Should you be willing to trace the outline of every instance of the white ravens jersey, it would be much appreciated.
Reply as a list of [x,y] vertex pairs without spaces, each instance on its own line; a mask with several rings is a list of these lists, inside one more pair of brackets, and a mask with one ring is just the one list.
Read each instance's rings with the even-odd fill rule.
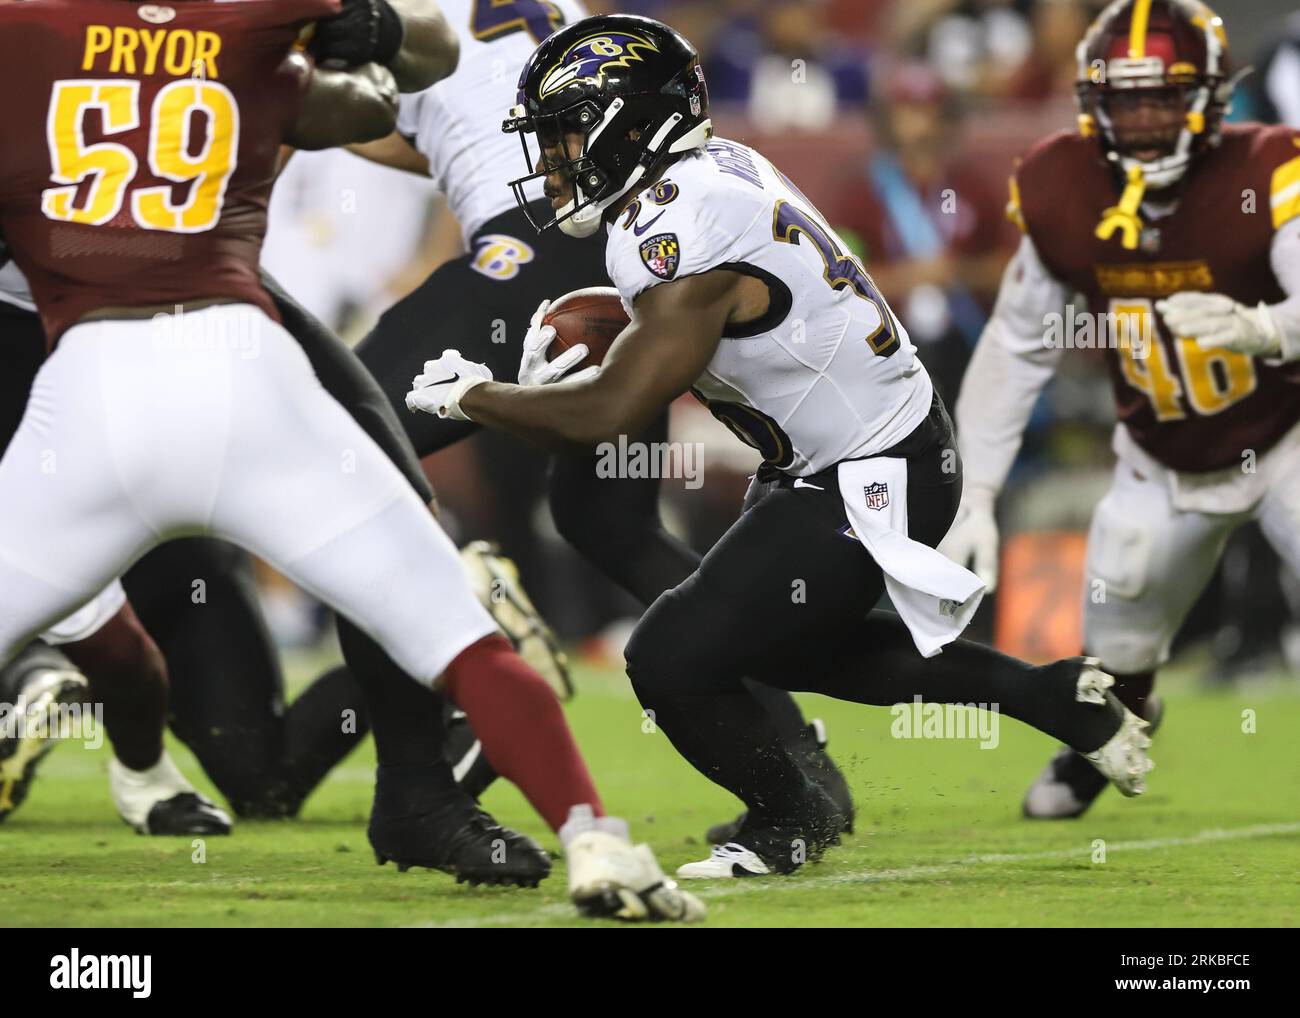
[[[560,27],[588,16],[579,0],[440,0],[441,13],[459,37],[460,55],[456,72],[423,92],[402,96],[397,127],[429,161],[431,176],[460,223],[467,243],[486,221],[517,206],[508,182],[525,174],[523,150],[518,135],[502,133],[501,124],[516,102],[518,79],[524,64],[542,41]],[[541,180],[530,183],[529,199],[542,198]]]
[[691,391],[739,437],[759,449],[768,463],[790,474],[808,476],[844,460],[876,455],[906,438],[928,414],[934,390],[906,332],[857,260],[798,189],[753,148],[716,138],[708,146],[677,161],[656,185],[640,194],[609,227],[607,268],[629,314],[637,296],[651,286],[714,269],[731,269],[767,282],[772,303],[760,320],[726,330],[715,355]]

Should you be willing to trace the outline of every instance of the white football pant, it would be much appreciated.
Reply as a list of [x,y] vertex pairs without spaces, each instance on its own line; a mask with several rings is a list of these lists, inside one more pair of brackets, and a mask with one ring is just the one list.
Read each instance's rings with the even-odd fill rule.
[[[321,385],[296,340],[259,310],[247,305],[226,305],[154,320],[89,322],[68,331],[35,380],[25,415],[0,464],[0,661],[7,660],[30,638],[88,603],[146,551],[169,538],[205,533],[228,540],[261,557],[371,635],[407,673],[430,684],[456,655],[497,628],[472,593],[455,548],[395,466]],[[195,577],[193,597],[201,597],[203,577]]]
[[1300,443],[1285,440],[1259,460],[1261,468],[1269,470],[1271,480],[1258,501],[1246,510],[1221,513],[1181,511],[1174,506],[1167,471],[1152,462],[1136,466],[1121,459],[1116,465],[1112,487],[1094,512],[1089,534],[1084,599],[1084,651],[1099,658],[1107,671],[1125,674],[1155,669],[1167,660],[1172,639],[1213,574],[1230,533],[1253,518],[1291,571],[1300,576]]

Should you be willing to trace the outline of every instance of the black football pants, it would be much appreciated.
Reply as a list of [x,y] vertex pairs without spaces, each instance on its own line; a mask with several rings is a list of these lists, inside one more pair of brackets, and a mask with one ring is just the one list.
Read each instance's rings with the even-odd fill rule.
[[[889,705],[921,696],[932,702],[1000,704],[1000,710],[1077,746],[1095,749],[1114,733],[1116,722],[1106,711],[1084,712],[1073,709],[1077,667],[1067,663],[1037,668],[960,639],[934,658],[921,658],[899,616],[874,608],[885,590],[882,571],[849,529],[834,467],[793,486],[793,478],[782,477],[753,501],[687,580],[660,597],[637,626],[627,651],[629,673],[638,696],[679,751],[703,774],[732,791],[753,811],[776,817],[798,816],[809,792],[775,730],[742,681],[745,675],[782,690],[808,691],[865,704]],[[946,413],[937,397],[929,419],[895,453],[908,458],[908,535],[932,548],[943,538],[955,515],[962,488],[959,458]]]

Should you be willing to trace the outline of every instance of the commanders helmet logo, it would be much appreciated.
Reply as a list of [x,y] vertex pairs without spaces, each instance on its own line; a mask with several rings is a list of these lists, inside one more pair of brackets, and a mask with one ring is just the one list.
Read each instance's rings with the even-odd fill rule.
[[643,61],[643,51],[658,52],[657,44],[643,36],[621,32],[607,32],[582,38],[568,48],[555,66],[543,77],[537,99],[543,99],[577,81],[589,82],[600,85],[607,69],[615,67],[628,67],[630,63]]
[[680,259],[680,251],[678,239],[674,233],[664,233],[649,238],[640,245],[640,255],[647,269],[655,276],[666,281],[674,278],[678,270]]

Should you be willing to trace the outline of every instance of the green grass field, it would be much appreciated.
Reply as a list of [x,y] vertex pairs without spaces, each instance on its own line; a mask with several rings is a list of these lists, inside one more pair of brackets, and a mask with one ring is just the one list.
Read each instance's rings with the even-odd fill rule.
[[[1047,739],[1009,719],[1002,722],[998,749],[980,750],[974,741],[895,740],[890,712],[807,698],[806,707],[829,723],[832,750],[850,778],[860,811],[856,833],[823,860],[786,879],[696,884],[718,926],[1297,926],[1300,921],[1300,687],[1283,681],[1227,693],[1205,693],[1184,676],[1163,683],[1169,714],[1152,753],[1158,765],[1145,798],[1128,802],[1110,790],[1086,819],[1059,823],[1025,822],[1018,817],[1021,794],[1053,748]],[[209,838],[200,864],[188,839],[148,839],[133,834],[117,819],[108,795],[105,752],[62,746],[47,759],[28,802],[0,828],[0,925],[137,926],[229,926],[586,926],[567,905],[562,864],[540,890],[468,889],[439,874],[376,867],[364,835],[373,773],[368,742],[309,801],[299,822],[239,822],[232,838]],[[610,809],[631,819],[635,836],[652,843],[666,869],[704,854],[703,829],[734,811],[734,802],[678,760],[662,733],[643,734],[639,708],[617,675],[586,671],[570,716]],[[557,844],[514,790],[498,782],[484,804],[504,822],[527,831],[553,850]],[[173,746],[175,759],[195,778],[199,771],[185,750]],[[1245,710],[1255,711],[1256,734],[1242,733]],[[1105,862],[1094,861],[1098,839],[1105,843]]]

